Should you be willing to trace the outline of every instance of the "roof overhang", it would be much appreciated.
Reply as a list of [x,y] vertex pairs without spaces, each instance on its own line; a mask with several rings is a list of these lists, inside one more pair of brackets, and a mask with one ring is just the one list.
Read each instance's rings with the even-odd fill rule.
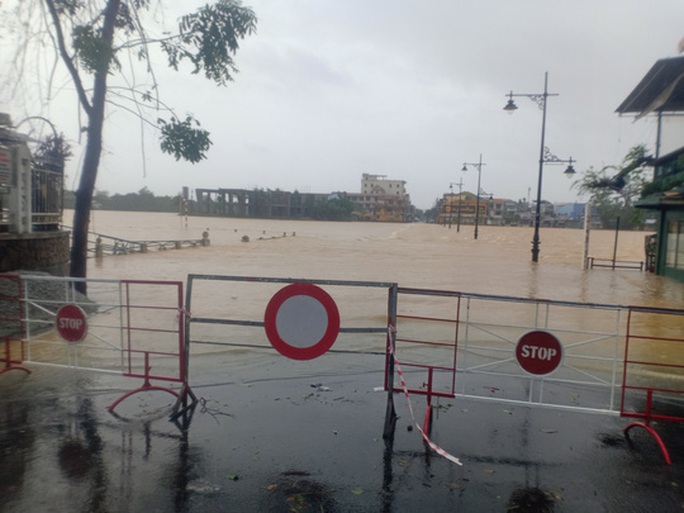
[[615,111],[620,114],[636,114],[638,119],[652,112],[684,112],[684,56],[661,59],[657,61],[634,89]]

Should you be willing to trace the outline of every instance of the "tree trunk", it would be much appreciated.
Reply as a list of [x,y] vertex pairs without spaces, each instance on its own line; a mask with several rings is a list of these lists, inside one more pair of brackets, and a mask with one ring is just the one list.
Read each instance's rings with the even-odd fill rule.
[[[88,230],[93,197],[102,150],[102,140],[108,72],[111,61],[102,63],[94,75],[94,82],[92,104],[86,109],[88,114],[87,144],[78,189],[76,193],[76,201],[73,224],[70,270],[70,276],[76,278],[85,278],[87,274],[87,260]],[[109,0],[105,9],[102,34],[103,41],[110,49],[112,45],[115,23],[121,0]],[[76,290],[84,294],[88,291],[85,281],[76,283]]]
[[[73,225],[70,270],[70,277],[85,278],[87,274],[87,258],[88,232],[92,202],[102,148],[102,135],[104,104],[99,108],[94,105],[93,113],[89,119],[89,126],[87,134],[87,143],[78,190],[76,192],[76,200]],[[86,282],[78,282],[75,287],[79,292],[86,293]]]

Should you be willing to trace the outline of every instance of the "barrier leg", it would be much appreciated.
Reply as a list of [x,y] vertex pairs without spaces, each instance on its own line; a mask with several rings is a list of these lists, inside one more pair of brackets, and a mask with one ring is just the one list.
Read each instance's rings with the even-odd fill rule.
[[[185,382],[174,407],[169,420],[176,421],[180,417],[184,416],[187,412],[193,410],[197,402],[197,398],[190,388],[187,382]],[[192,402],[188,405],[188,398],[190,398]]]
[[[20,360],[12,360],[11,355],[11,344],[12,340],[6,336],[5,340],[5,367],[0,370],[0,374],[12,370],[19,370],[23,371],[28,374],[32,372],[29,368],[22,366]],[[19,341],[21,342],[23,348],[23,341]]]
[[391,388],[388,392],[386,410],[385,421],[383,433],[383,438],[387,441],[392,441],[394,436],[395,429],[397,417],[396,413],[392,393],[393,395],[393,391]]
[[625,436],[629,439],[629,431],[633,428],[637,427],[641,427],[645,429],[649,433],[650,433],[657,443],[665,460],[668,465],[671,465],[671,459],[668,451],[662,439],[652,426],[647,423],[641,422],[633,422],[626,427],[624,431]]
[[432,411],[432,397],[433,375],[433,369],[431,366],[428,370],[427,395],[427,407],[423,425],[424,432],[429,434],[431,429]]
[[394,389],[394,331],[392,326],[389,326],[386,342],[385,377],[385,386],[387,393],[387,397],[385,421],[383,432],[383,439],[388,443],[392,443],[394,436],[397,417],[393,399]]
[[172,389],[167,387],[158,386],[154,386],[150,384],[149,372],[151,368],[149,364],[149,353],[145,351],[145,369],[144,382],[142,386],[126,393],[111,404],[107,409],[111,412],[123,401],[132,395],[144,391],[163,391],[171,394],[178,398],[180,394]]
[[671,466],[671,459],[668,451],[662,439],[652,426],[650,426],[650,422],[652,409],[652,394],[653,390],[649,389],[647,391],[647,396],[645,416],[645,422],[631,422],[624,430],[625,437],[629,440],[629,431],[636,427],[642,427],[655,439],[667,464]]

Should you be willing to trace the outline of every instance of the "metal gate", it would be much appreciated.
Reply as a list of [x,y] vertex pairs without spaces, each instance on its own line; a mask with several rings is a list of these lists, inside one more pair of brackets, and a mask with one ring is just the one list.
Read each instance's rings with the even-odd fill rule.
[[[21,344],[25,349],[21,359],[15,354],[10,357],[14,366],[20,360],[26,369],[39,365],[57,366],[112,373],[143,380],[142,385],[124,394],[109,406],[110,411],[132,394],[145,390],[161,390],[172,394],[180,400],[191,394],[185,373],[183,286],[182,282],[131,280],[89,280],[38,275],[0,275],[0,290],[19,290],[20,294],[3,294],[2,298],[11,306],[11,315],[3,315],[4,328],[13,333],[7,336],[13,344]],[[87,323],[87,331],[81,341],[69,342],[60,337],[54,325],[61,308],[68,305],[76,306],[84,313]],[[180,391],[153,382],[176,383],[181,385]],[[87,286],[87,295],[78,292],[79,285]]]
[[[428,396],[424,430],[429,430],[433,397],[461,397],[589,412],[617,414],[644,420],[629,425],[625,432],[638,425],[646,427],[657,440],[669,464],[669,457],[663,443],[649,424],[651,420],[684,421],[684,416],[661,411],[667,407],[681,412],[684,382],[684,311],[520,298],[398,287],[396,323],[393,333],[395,354],[387,354],[388,363],[395,358],[403,368],[408,392]],[[563,354],[555,369],[547,374],[537,375],[523,368],[517,349],[524,336],[530,333],[547,333],[560,342]]]
[[627,436],[632,428],[641,427],[653,436],[660,448],[666,461],[671,462],[669,453],[660,436],[651,424],[652,421],[684,422],[684,414],[681,407],[684,396],[684,310],[629,307],[623,371],[623,383],[620,412],[623,417],[637,419],[624,429]]
[[[190,274],[188,278],[186,294],[186,308],[191,314],[186,319],[187,348],[193,345],[244,347],[272,349],[264,331],[264,314],[268,302],[283,285],[301,283],[324,286],[331,294],[340,310],[341,325],[339,331],[342,341],[337,342],[331,352],[374,352],[380,355],[385,355],[387,326],[394,318],[394,295],[397,287],[395,283],[332,280],[323,280]],[[358,334],[367,334],[371,337],[359,341]]]

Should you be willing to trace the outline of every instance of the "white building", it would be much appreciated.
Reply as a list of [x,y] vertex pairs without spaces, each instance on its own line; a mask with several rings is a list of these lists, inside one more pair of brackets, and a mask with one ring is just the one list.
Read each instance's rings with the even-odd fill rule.
[[386,175],[377,175],[364,173],[362,176],[361,187],[361,191],[362,195],[382,196],[387,195],[397,196],[403,198],[406,194],[406,182],[403,180],[390,180],[386,178]]

